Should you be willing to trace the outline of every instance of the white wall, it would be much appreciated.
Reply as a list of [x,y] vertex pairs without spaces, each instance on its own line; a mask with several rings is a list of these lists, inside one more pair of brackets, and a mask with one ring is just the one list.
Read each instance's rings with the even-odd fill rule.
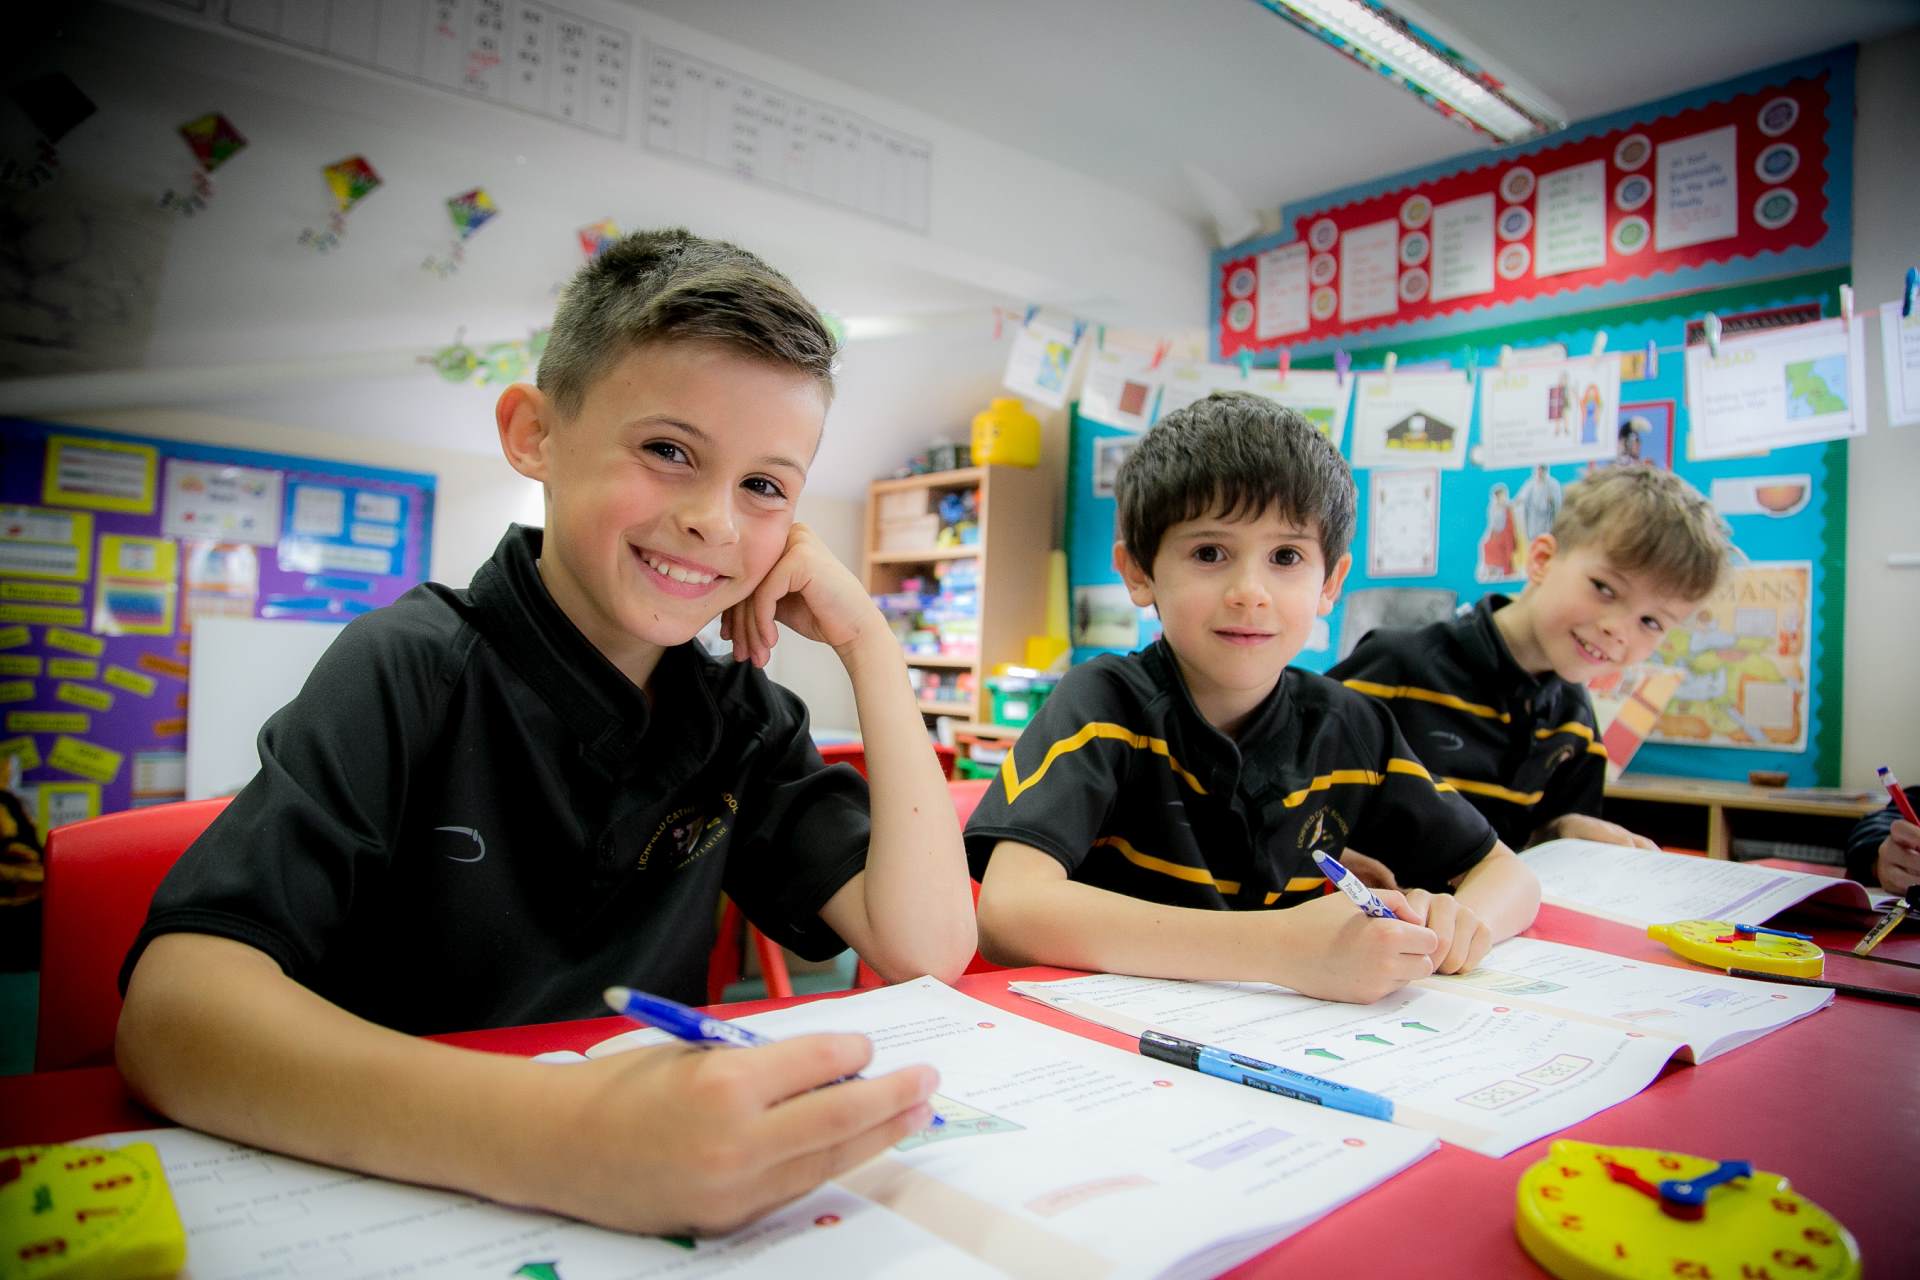
[[[1877,327],[1870,324],[1868,374],[1870,417],[1868,434],[1850,444],[1847,589],[1842,784],[1872,787],[1876,765],[1889,765],[1908,784],[1920,781],[1920,671],[1914,659],[1920,648],[1920,568],[1893,568],[1886,561],[1891,552],[1920,552],[1920,427],[1888,429]],[[1907,267],[1920,265],[1920,175],[1913,162],[1914,122],[1920,119],[1920,28],[1862,46],[1858,69],[1858,105],[1854,173],[1853,275],[1857,308],[1864,310],[1898,298]]]

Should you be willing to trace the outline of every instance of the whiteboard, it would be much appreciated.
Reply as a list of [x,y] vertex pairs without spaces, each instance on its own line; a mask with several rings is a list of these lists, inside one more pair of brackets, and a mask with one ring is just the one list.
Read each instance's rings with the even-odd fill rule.
[[245,785],[259,769],[256,741],[264,722],[299,692],[312,668],[343,627],[337,624],[202,615],[193,621],[188,692],[188,720],[186,754],[186,798],[192,800],[230,794]]

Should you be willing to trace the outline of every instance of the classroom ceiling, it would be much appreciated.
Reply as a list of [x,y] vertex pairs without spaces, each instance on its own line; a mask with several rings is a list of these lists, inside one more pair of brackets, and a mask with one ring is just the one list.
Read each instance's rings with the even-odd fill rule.
[[[647,10],[908,106],[1142,196],[1196,220],[1274,211],[1290,201],[1486,147],[1483,140],[1247,0],[812,0],[774,5],[760,0],[627,0]],[[1920,23],[1920,0],[1586,0],[1424,0],[1418,5],[1394,6],[1498,67],[1576,122],[1849,42],[1873,39]]]

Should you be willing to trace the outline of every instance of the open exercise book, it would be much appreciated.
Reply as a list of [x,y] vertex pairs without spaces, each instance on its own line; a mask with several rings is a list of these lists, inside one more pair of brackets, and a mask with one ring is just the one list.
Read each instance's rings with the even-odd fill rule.
[[1013,983],[1011,989],[1060,1010],[1134,1036],[1151,1028],[1384,1095],[1395,1101],[1395,1123],[1426,1130],[1459,1145],[1498,1157],[1638,1094],[1674,1055],[1698,1064],[1805,1016],[1830,1002],[1832,994],[1629,960],[1573,946],[1519,937],[1499,944],[1471,974],[1427,978],[1370,1005],[1336,1004],[1263,983],[1197,982],[1101,975],[1041,983]]
[[[946,1122],[731,1236],[687,1244],[608,1231],[451,1192],[401,1185],[270,1154],[184,1129],[118,1135],[93,1142],[151,1141],[157,1145],[189,1236],[188,1272],[196,1280],[268,1274],[298,1276],[518,1277],[599,1280],[718,1274],[1047,1278],[1211,1275],[1234,1265],[1417,1161],[1435,1147],[1432,1136],[1229,1084],[1036,1023],[925,980],[739,1020],[774,1038],[822,1030],[864,1031],[875,1043],[874,1073],[915,1062],[934,1063],[943,1077],[936,1103]],[[592,1057],[645,1043],[656,1033],[640,1030],[593,1047]]]
[[1545,902],[1582,913],[1639,927],[1688,919],[1722,920],[1731,923],[1760,923],[1803,901],[1816,898],[1836,905],[1878,910],[1896,897],[1849,880],[1761,865],[1568,839],[1536,845],[1519,855],[1540,880]]

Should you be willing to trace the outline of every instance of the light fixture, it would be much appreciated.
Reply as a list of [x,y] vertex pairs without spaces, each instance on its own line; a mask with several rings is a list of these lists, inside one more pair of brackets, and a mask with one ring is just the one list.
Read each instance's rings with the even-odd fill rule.
[[1264,8],[1312,34],[1356,62],[1404,88],[1435,109],[1499,143],[1512,143],[1565,127],[1552,110],[1520,94],[1459,51],[1377,0],[1254,0]]

